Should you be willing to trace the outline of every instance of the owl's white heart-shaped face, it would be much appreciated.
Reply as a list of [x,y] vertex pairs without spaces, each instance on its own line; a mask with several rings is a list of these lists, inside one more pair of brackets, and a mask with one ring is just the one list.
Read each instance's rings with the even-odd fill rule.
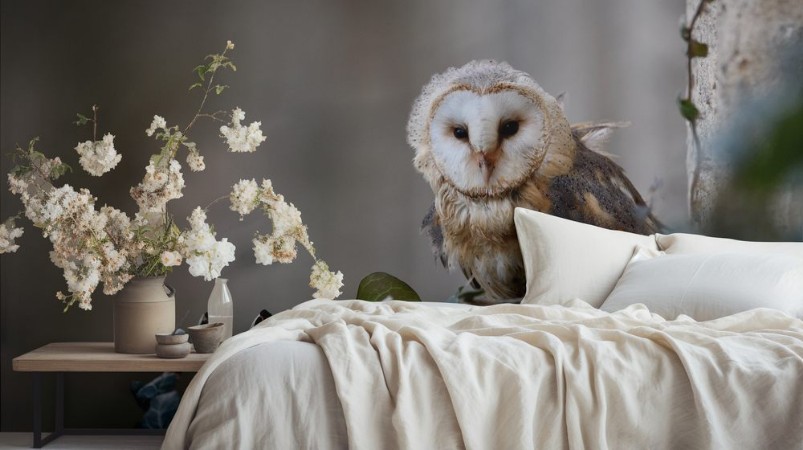
[[472,90],[456,90],[446,95],[438,104],[432,116],[429,132],[432,156],[437,167],[450,184],[464,193],[493,195],[515,187],[522,183],[536,170],[542,159],[544,142],[544,117],[539,105],[519,91],[512,89],[489,93],[479,93]]

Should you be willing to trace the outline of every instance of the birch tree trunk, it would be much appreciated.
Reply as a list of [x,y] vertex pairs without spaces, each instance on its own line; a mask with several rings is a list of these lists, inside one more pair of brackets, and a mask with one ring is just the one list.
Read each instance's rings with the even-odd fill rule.
[[[763,97],[781,88],[784,81],[781,68],[785,49],[803,43],[803,0],[714,0],[700,18],[693,31],[693,38],[709,45],[708,57],[694,59],[691,67],[695,83],[691,99],[701,112],[697,127],[700,140],[700,149],[696,147],[690,129],[687,138],[687,168],[689,184],[689,204],[692,221],[698,228],[705,229],[711,220],[718,190],[727,184],[730,158],[715,148],[718,134],[748,100]],[[774,222],[780,231],[787,235],[800,235],[803,224],[803,192],[788,187],[779,192],[772,209]],[[687,24],[702,0],[686,0]],[[795,78],[803,84],[803,72]]]

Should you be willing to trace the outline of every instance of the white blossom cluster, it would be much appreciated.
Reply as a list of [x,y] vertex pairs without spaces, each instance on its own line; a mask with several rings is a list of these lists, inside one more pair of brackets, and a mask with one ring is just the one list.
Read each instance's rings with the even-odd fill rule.
[[171,267],[180,265],[182,262],[182,255],[177,251],[171,251],[167,250],[162,252],[160,256],[160,263],[166,267]]
[[158,115],[154,115],[152,122],[149,128],[145,131],[147,136],[153,136],[160,128],[163,132],[167,132],[167,127],[166,120],[162,117]]
[[232,111],[231,118],[231,123],[227,125],[221,126],[220,131],[226,142],[231,152],[254,152],[259,145],[266,140],[261,131],[261,122],[256,121],[247,126],[240,125],[245,118],[245,114],[240,108],[236,108]]
[[22,236],[24,232],[24,229],[15,227],[13,220],[8,220],[0,226],[0,254],[16,252],[19,247],[15,242],[15,239]]
[[[253,240],[256,262],[265,265],[269,265],[275,262],[282,263],[291,263],[297,256],[296,244],[301,243],[314,258],[314,249],[309,239],[306,226],[302,222],[300,211],[292,204],[285,201],[283,196],[274,192],[271,180],[265,178],[256,194],[257,205],[252,206],[253,194],[251,190],[256,184],[255,180],[246,181],[242,180],[234,187],[230,197],[232,210],[240,212],[241,215],[250,213],[258,205],[272,221],[272,234],[258,235]],[[249,192],[248,196],[239,195],[239,190],[246,185]]]
[[101,176],[111,170],[120,162],[122,155],[118,154],[114,147],[114,136],[108,132],[100,141],[86,141],[78,144],[75,149],[80,156],[79,163],[85,171],[94,176]]
[[222,269],[235,260],[235,246],[224,239],[217,241],[214,233],[206,220],[207,216],[203,209],[197,207],[188,219],[191,228],[181,233],[178,242],[189,268],[190,273],[194,276],[203,276],[206,282],[219,277]]
[[139,206],[141,212],[163,212],[168,201],[183,197],[183,189],[185,185],[180,163],[174,159],[170,160],[168,164],[156,164],[153,159],[146,168],[146,173],[141,183],[131,189],[130,193]]
[[199,172],[205,170],[205,165],[204,158],[198,151],[195,143],[191,142],[185,142],[184,144],[188,150],[188,154],[186,160],[187,164],[191,171],[195,172]]
[[[111,295],[119,291],[133,277],[128,272],[131,267],[131,261],[138,257],[141,247],[135,242],[130,219],[119,210],[106,206],[97,211],[94,205],[96,200],[87,189],[75,191],[70,185],[54,188],[46,178],[41,178],[41,173],[48,173],[40,167],[53,167],[54,163],[52,159],[24,177],[17,177],[11,184],[19,191],[25,210],[26,217],[42,230],[44,236],[50,240],[53,246],[50,256],[51,261],[64,271],[64,275],[70,295],[57,294],[57,298],[72,303],[77,302],[79,307],[86,310],[91,309],[91,295],[102,281],[104,293]],[[27,189],[28,185],[36,185],[37,189]]]
[[343,293],[339,290],[343,287],[343,274],[339,271],[335,273],[329,270],[328,266],[323,260],[318,260],[312,267],[309,286],[317,291],[312,296],[317,299],[335,299]]
[[[297,256],[297,246],[299,242],[315,259],[315,251],[312,243],[309,239],[307,227],[303,224],[300,211],[291,203],[286,202],[283,196],[274,191],[271,180],[265,178],[259,186],[255,180],[241,180],[233,186],[229,197],[231,210],[238,212],[241,217],[250,213],[258,207],[269,217],[272,223],[272,232],[268,234],[257,234],[253,240],[255,260],[258,264],[269,265],[275,263],[291,263]],[[316,289],[315,298],[335,298],[341,294],[343,274],[330,272],[328,266],[324,261],[316,259],[310,278],[310,286]]]
[[[21,198],[25,215],[52,242],[51,261],[63,271],[68,289],[57,293],[57,298],[69,306],[75,304],[86,310],[92,309],[92,294],[102,282],[104,293],[111,295],[119,291],[134,276],[164,275],[171,268],[186,262],[192,275],[210,280],[220,276],[221,270],[235,260],[235,247],[225,239],[217,240],[203,210],[197,207],[189,218],[190,227],[182,232],[167,213],[167,202],[182,197],[185,181],[177,155],[182,145],[187,148],[186,165],[193,173],[206,170],[204,158],[185,134],[201,116],[218,120],[217,113],[203,114],[204,99],[199,110],[186,127],[170,126],[164,117],[155,114],[145,134],[160,142],[161,151],[150,159],[141,182],[129,190],[140,209],[132,219],[121,211],[107,206],[95,209],[96,198],[86,189],[76,190],[68,185],[57,187],[52,182],[69,169],[59,158],[49,159],[33,147],[37,139],[32,140],[27,150],[17,147],[18,152],[27,163],[17,165],[8,177],[10,191]],[[312,254],[313,250],[298,210],[273,191],[269,179],[261,187],[253,180],[240,180],[231,195],[232,208],[243,216],[261,205],[274,223],[273,232],[264,242],[270,249],[268,258],[257,258],[264,263],[292,261],[296,255],[296,245],[299,241]],[[102,176],[117,166],[123,158],[114,147],[114,135],[107,133],[101,139],[78,143],[75,148],[82,168],[93,176]],[[239,107],[231,112],[231,121],[219,130],[231,152],[253,152],[265,140],[258,121],[244,125],[245,114]],[[220,68],[237,69],[225,54],[235,46],[228,40],[223,54],[210,55],[211,61],[196,68],[203,83],[208,76],[207,95],[213,88],[218,95],[226,86],[212,85],[212,75]],[[19,247],[15,241],[24,233],[11,219],[0,225],[0,253],[16,252]],[[79,125],[98,121],[79,114]]]
[[[76,192],[69,184],[56,189],[51,182],[53,175],[62,164],[59,158],[50,159],[30,160],[31,166],[27,172],[19,174],[9,174],[9,184],[11,192],[20,196],[26,217],[51,241],[53,248],[49,256],[55,265],[63,270],[70,294],[57,293],[57,298],[70,304],[77,302],[79,307],[87,310],[91,309],[91,296],[99,284],[103,282],[103,292],[110,295],[119,291],[130,279],[131,262],[139,257],[143,246],[134,239],[131,221],[123,212],[108,206],[96,210],[94,205],[96,200],[86,188]],[[10,235],[22,234],[11,231]]]
[[243,220],[243,216],[251,213],[259,204],[260,189],[255,179],[247,180],[242,179],[234,185],[229,197],[230,201],[230,209],[240,214],[240,220]]

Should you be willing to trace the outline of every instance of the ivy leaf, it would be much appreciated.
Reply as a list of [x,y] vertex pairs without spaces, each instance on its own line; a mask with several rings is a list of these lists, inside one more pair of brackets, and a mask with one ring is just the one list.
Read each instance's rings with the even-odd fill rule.
[[397,278],[389,274],[382,272],[375,272],[362,279],[359,285],[356,298],[362,300],[378,302],[390,298],[397,300],[417,301],[421,301],[419,296],[408,284]]
[[680,29],[680,33],[681,37],[685,42],[689,42],[691,38],[691,29],[687,26],[684,24],[682,24]]
[[708,54],[708,45],[704,43],[695,40],[691,40],[690,43],[687,55],[692,58],[695,57],[706,57]]
[[700,114],[700,113],[696,106],[692,103],[690,99],[686,98],[678,98],[679,109],[682,116],[683,117],[690,122],[696,121]]

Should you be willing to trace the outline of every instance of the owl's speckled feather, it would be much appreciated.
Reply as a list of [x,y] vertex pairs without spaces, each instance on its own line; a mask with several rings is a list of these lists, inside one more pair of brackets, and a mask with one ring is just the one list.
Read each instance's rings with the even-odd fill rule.
[[569,125],[560,103],[540,88],[532,78],[506,64],[492,61],[474,61],[460,68],[453,68],[433,77],[414,104],[408,125],[408,141],[416,151],[414,163],[433,189],[435,200],[424,221],[424,229],[431,238],[435,255],[450,269],[459,268],[474,285],[483,288],[490,299],[498,301],[523,297],[526,285],[522,258],[514,226],[513,211],[518,206],[611,229],[648,234],[660,228],[643,199],[618,165],[598,150],[613,128],[624,126],[619,123]]

